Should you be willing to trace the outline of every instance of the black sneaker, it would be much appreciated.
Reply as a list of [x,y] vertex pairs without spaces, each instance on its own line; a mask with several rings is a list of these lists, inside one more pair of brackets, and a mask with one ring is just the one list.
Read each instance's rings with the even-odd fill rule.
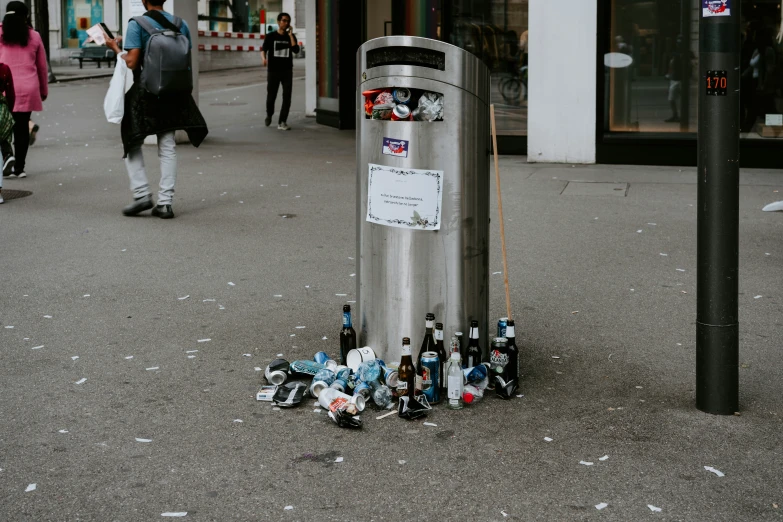
[[12,155],[5,158],[3,164],[3,177],[10,177],[13,172],[13,169],[15,165],[15,159]]
[[156,205],[152,211],[152,215],[158,217],[162,219],[170,219],[174,218],[174,214],[171,205]]
[[135,198],[132,203],[123,208],[122,213],[126,216],[134,216],[144,211],[148,210],[154,206],[151,194],[139,198]]
[[264,121],[265,121],[265,126],[267,126],[267,127],[271,125],[272,118],[271,116],[267,116]]

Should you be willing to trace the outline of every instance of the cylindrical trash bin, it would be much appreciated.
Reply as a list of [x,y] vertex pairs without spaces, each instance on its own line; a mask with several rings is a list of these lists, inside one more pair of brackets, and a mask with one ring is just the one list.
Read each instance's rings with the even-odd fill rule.
[[410,337],[415,357],[424,338],[426,313],[432,312],[444,324],[445,344],[455,332],[462,331],[466,344],[471,320],[479,321],[482,349],[488,350],[489,258],[489,165],[490,143],[489,112],[490,71],[477,57],[451,44],[419,37],[395,36],[370,40],[358,49],[357,136],[357,301],[359,344],[371,346],[382,360],[399,362],[403,337]]

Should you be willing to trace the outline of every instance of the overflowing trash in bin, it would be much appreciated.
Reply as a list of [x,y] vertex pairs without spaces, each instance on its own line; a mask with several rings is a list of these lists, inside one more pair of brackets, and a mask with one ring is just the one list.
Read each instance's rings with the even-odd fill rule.
[[457,410],[479,402],[489,389],[502,399],[511,399],[519,387],[519,351],[516,345],[514,321],[502,317],[498,323],[498,334],[492,341],[487,357],[479,342],[478,321],[471,321],[467,345],[463,343],[462,332],[455,332],[447,348],[444,343],[444,328],[442,323],[435,323],[435,314],[427,313],[424,338],[416,360],[412,357],[411,338],[403,337],[401,361],[388,363],[378,358],[371,346],[356,348],[356,335],[351,325],[350,305],[345,305],[343,311],[343,328],[340,333],[340,353],[336,360],[322,350],[310,360],[287,361],[279,358],[271,362],[264,372],[268,384],[257,393],[257,400],[271,402],[282,408],[296,407],[308,396],[314,398],[328,413],[329,418],[340,427],[362,428],[361,414],[371,402],[379,410],[396,408],[401,418],[412,420],[425,416],[438,404],[445,403],[445,407]]
[[430,122],[443,121],[443,94],[420,89],[398,88],[371,89],[363,92],[366,119],[401,121],[421,121]]

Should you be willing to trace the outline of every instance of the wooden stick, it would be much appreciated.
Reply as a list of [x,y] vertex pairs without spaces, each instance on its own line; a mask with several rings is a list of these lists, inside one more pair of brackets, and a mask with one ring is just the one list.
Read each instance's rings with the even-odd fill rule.
[[511,306],[508,276],[508,270],[504,224],[500,180],[498,159],[497,136],[496,131],[495,110],[493,103],[490,107],[491,119],[491,125],[493,145],[494,160],[498,205],[500,224],[500,231],[502,250],[503,265],[507,312],[508,320],[513,319]]

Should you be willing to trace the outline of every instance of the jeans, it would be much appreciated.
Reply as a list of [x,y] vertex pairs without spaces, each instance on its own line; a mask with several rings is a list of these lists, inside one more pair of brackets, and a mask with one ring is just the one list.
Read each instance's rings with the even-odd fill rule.
[[279,119],[279,123],[287,122],[289,112],[291,103],[293,70],[281,71],[269,71],[268,73],[267,104],[267,115],[270,119],[273,116],[275,108],[275,103],[279,87],[282,83],[283,93],[282,105]]
[[[161,169],[160,188],[157,205],[170,205],[172,202],[177,171],[177,163],[175,133],[171,132],[158,134],[158,154]],[[140,198],[151,194],[147,178],[141,146],[128,152],[125,162],[130,180],[130,187],[135,198]]]
[[14,156],[16,161],[14,171],[17,174],[24,172],[25,170],[26,157],[28,152],[30,137],[29,121],[30,121],[31,112],[11,112],[15,122],[13,133],[14,135],[14,146],[15,152]]

